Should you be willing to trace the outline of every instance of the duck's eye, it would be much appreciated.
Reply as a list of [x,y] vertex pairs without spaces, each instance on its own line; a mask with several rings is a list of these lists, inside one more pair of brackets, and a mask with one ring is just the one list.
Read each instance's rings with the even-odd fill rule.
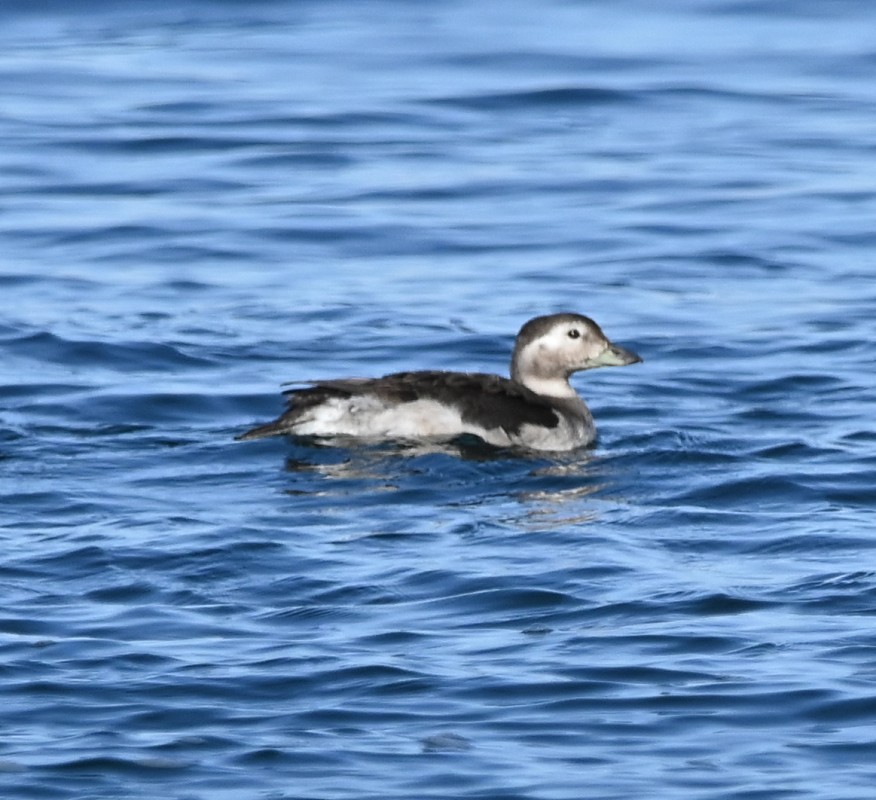
[[580,331],[577,329],[572,329],[568,331],[568,336],[572,339],[576,339],[580,337]]

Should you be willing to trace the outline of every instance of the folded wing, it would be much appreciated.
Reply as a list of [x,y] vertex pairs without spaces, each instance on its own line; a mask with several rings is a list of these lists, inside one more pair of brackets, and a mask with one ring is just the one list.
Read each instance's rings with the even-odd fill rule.
[[452,434],[475,433],[499,429],[510,435],[517,434],[523,425],[533,425],[551,429],[559,425],[559,417],[548,401],[509,379],[490,374],[437,371],[398,372],[378,379],[343,379],[318,381],[309,386],[286,390],[287,409],[277,420],[257,427],[241,435],[238,439],[251,439],[274,435],[293,434],[328,406],[350,401],[350,408],[375,403],[386,412],[396,408],[401,414],[406,404],[428,401],[456,412],[461,420],[461,428]]

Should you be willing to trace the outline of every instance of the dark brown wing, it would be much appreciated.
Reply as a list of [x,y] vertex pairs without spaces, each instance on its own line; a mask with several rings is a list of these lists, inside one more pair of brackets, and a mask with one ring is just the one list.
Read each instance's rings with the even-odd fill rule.
[[493,374],[440,371],[415,371],[396,373],[374,379],[344,379],[320,381],[305,387],[285,391],[288,408],[277,420],[255,428],[236,438],[249,439],[291,432],[296,421],[310,409],[332,398],[345,398],[357,395],[372,395],[390,405],[429,400],[458,409],[463,421],[484,429],[500,428],[515,435],[525,423],[554,429],[559,423],[558,415],[547,401],[514,381]]
[[514,381],[493,374],[438,371],[418,371],[392,374],[370,383],[369,390],[389,403],[401,403],[427,399],[458,409],[464,421],[485,429],[501,428],[511,433],[517,433],[522,425],[529,424],[552,428],[559,424],[559,417],[548,402]]

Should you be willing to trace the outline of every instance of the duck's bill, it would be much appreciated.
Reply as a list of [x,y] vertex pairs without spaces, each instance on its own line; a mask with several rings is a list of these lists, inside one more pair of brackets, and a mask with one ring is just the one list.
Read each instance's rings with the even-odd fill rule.
[[623,366],[642,362],[642,358],[635,353],[620,346],[610,343],[603,352],[590,362],[593,367],[610,366]]

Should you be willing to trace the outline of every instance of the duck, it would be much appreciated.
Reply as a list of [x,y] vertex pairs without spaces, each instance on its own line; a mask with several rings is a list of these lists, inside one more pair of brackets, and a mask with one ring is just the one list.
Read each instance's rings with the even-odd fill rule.
[[597,432],[590,410],[570,383],[571,374],[599,367],[622,366],[643,362],[639,355],[610,341],[592,318],[576,313],[565,312],[535,317],[522,325],[513,345],[509,378],[489,373],[430,370],[398,372],[379,377],[316,380],[285,391],[287,408],[276,420],[259,425],[235,437],[240,441],[280,435],[326,439],[339,438],[369,441],[448,441],[471,434],[490,445],[538,451],[568,451],[593,444]]

